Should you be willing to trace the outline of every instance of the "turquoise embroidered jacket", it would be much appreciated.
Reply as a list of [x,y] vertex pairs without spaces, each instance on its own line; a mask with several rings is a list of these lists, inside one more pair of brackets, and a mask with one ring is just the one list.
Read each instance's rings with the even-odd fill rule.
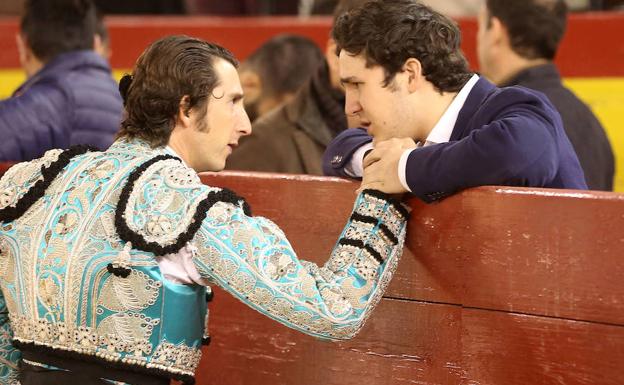
[[106,152],[87,152],[83,150],[49,150],[43,158],[13,166],[0,181],[0,384],[10,383],[16,378],[21,350],[33,349],[50,354],[78,354],[81,358],[133,370],[159,374],[191,383],[200,358],[206,311],[205,286],[174,284],[163,278],[155,256],[178,252],[183,247],[191,247],[195,267],[204,279],[220,286],[251,307],[288,326],[314,336],[327,339],[346,339],[355,336],[384,292],[398,263],[405,235],[406,209],[381,193],[368,190],[357,197],[352,215],[324,267],[299,260],[283,232],[268,219],[250,216],[246,202],[228,190],[202,185],[196,173],[162,149],[152,149],[141,141],[119,140]]

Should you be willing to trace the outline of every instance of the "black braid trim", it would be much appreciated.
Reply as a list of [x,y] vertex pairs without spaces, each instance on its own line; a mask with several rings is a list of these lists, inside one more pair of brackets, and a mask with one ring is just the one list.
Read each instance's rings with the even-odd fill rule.
[[372,255],[374,259],[378,261],[381,264],[383,264],[385,260],[382,258],[380,253],[372,247],[369,245],[365,245],[364,249]]
[[381,264],[383,264],[384,260],[381,256],[380,253],[375,250],[369,245],[364,245],[363,241],[344,238],[341,238],[338,243],[340,245],[346,245],[356,247],[365,250],[371,254],[375,260],[376,260]]
[[387,226],[383,223],[381,223],[379,227],[379,228],[384,234],[391,242],[394,246],[395,245],[398,243],[398,239]]
[[376,218],[371,216],[362,215],[358,213],[354,212],[353,212],[351,216],[351,220],[353,221],[357,221],[363,223],[367,223],[376,225],[380,221]]
[[81,360],[116,368],[117,369],[130,371],[168,378],[183,382],[183,385],[195,385],[195,380],[194,376],[180,374],[166,371],[166,370],[154,368],[149,368],[137,365],[130,364],[119,361],[110,361],[100,357],[80,353],[72,351],[59,349],[28,342],[22,342],[17,340],[13,340],[13,345],[20,350],[27,350],[43,354],[47,354],[70,358],[76,360]]
[[131,272],[131,270],[132,269],[119,266],[117,266],[113,263],[109,263],[107,266],[107,271],[112,274],[119,277],[123,278],[127,278]]
[[0,210],[0,222],[10,222],[15,220],[22,216],[26,211],[42,197],[44,196],[47,189],[55,179],[70,162],[73,157],[83,154],[89,151],[99,151],[96,148],[84,145],[71,146],[68,150],[62,152],[56,161],[52,162],[48,167],[41,166],[41,173],[43,178],[37,181],[18,201],[15,206],[10,206]]
[[134,248],[154,253],[156,255],[163,255],[172,253],[176,253],[181,249],[195,236],[206,216],[208,211],[215,203],[222,202],[231,203],[237,206],[242,203],[243,210],[246,215],[251,216],[251,209],[247,202],[232,191],[228,189],[224,188],[216,192],[209,192],[207,197],[198,204],[196,211],[190,224],[186,231],[181,233],[175,243],[165,246],[145,240],[143,236],[130,229],[124,219],[124,213],[126,209],[130,195],[136,181],[147,168],[158,161],[169,159],[180,159],[170,155],[159,155],[149,160],[138,167],[131,173],[126,184],[122,190],[115,215],[115,224],[117,232],[121,239],[126,242],[131,242]]
[[360,240],[356,240],[345,238],[341,238],[338,243],[339,245],[343,245],[356,247],[362,249],[364,249],[364,243]]
[[363,191],[363,193],[370,196],[387,201],[391,205],[395,208],[395,210],[404,218],[402,219],[408,220],[410,216],[409,212],[402,203],[398,200],[394,198],[389,195],[378,190],[368,189]]

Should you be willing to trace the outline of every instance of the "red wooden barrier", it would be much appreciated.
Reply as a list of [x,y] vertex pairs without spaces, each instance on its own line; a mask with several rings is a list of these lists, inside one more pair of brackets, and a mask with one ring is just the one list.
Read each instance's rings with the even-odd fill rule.
[[[186,34],[217,42],[229,48],[239,59],[243,59],[267,39],[279,33],[296,33],[310,37],[323,47],[329,35],[332,18],[324,17],[302,19],[291,17],[230,18],[206,17],[131,17],[117,16],[107,18],[113,47],[112,65],[116,68],[130,68],[147,45],[159,37],[170,34]],[[624,14],[615,12],[574,14],[570,17],[567,32],[556,62],[565,77],[624,76],[624,43],[621,38],[624,34]],[[18,28],[18,18],[6,18],[0,18],[0,68],[18,68],[19,64],[15,39]],[[458,21],[463,32],[463,48],[473,67],[477,67],[475,42],[477,28],[475,19],[462,19]]]
[[[624,376],[624,200],[624,194],[561,190],[484,187],[471,189],[429,206],[413,198],[406,248],[395,277],[382,301],[360,334],[351,341],[336,343],[324,342],[292,330],[258,314],[218,288],[210,308],[212,344],[204,349],[198,375],[198,385],[289,384],[305,385],[328,384],[393,385],[397,384],[492,385],[558,384],[575,385],[620,385]],[[271,218],[283,229],[301,258],[323,264],[350,212],[358,183],[332,178],[255,173],[225,172],[201,175],[203,183],[231,188],[248,200],[255,214]],[[0,164],[0,175],[7,166]]]
[[[409,226],[407,247],[392,285],[361,334],[351,341],[340,343],[322,342],[292,331],[250,310],[224,292],[218,290],[211,309],[213,344],[206,349],[198,375],[198,384],[500,384],[620,384],[624,374],[624,283],[624,194],[486,187],[464,192],[432,206],[411,200],[413,211]],[[337,179],[263,174],[223,173],[202,175],[204,183],[232,188],[248,200],[256,215],[268,216],[282,227],[301,257],[323,264],[350,210],[357,184]]]

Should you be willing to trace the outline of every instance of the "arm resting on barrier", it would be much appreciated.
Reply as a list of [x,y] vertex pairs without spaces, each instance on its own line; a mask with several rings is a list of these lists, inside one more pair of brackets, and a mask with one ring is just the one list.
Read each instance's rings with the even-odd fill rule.
[[299,260],[283,232],[267,218],[246,216],[240,207],[229,203],[218,203],[213,206],[193,241],[197,248],[194,263],[202,276],[222,287],[253,308],[290,327],[317,337],[340,340],[353,337],[359,330],[375,305],[381,298],[393,274],[402,251],[406,228],[407,211],[398,203],[375,191],[368,190],[358,195],[353,212],[326,264],[321,267],[309,262]]

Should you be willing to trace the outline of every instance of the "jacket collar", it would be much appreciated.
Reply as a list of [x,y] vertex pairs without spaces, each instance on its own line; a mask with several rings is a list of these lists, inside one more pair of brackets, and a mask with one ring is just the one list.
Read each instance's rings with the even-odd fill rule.
[[130,153],[138,157],[143,156],[147,156],[164,155],[168,154],[178,156],[173,152],[167,149],[168,146],[159,146],[153,149],[148,142],[142,139],[136,138],[131,139],[123,137],[116,140],[106,151],[116,153],[121,152]]
[[60,73],[66,72],[81,67],[85,67],[96,68],[110,73],[111,71],[107,61],[93,50],[81,50],[64,53],[59,55],[44,65],[44,67],[25,82],[15,91],[14,95],[18,95],[23,92],[32,85],[44,79],[53,77]]
[[501,85],[501,87],[513,86],[514,85],[530,83],[538,83],[542,84],[547,83],[561,83],[561,77],[559,71],[553,63],[547,63],[528,68],[518,73],[513,77]]
[[496,91],[496,86],[483,77],[480,77],[479,79],[472,89],[459,113],[449,141],[455,141],[460,139],[465,136],[464,133],[468,126],[470,121],[484,102],[495,89]]

